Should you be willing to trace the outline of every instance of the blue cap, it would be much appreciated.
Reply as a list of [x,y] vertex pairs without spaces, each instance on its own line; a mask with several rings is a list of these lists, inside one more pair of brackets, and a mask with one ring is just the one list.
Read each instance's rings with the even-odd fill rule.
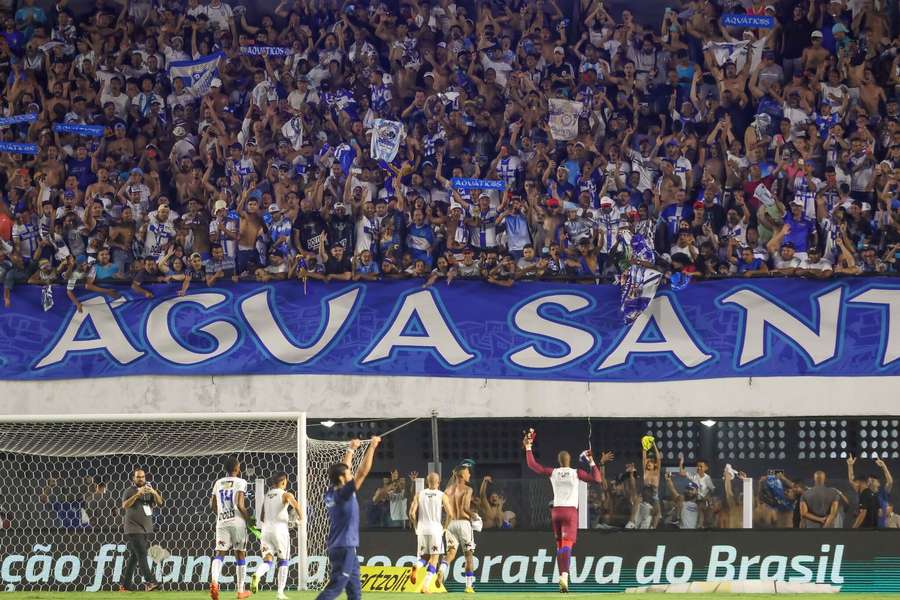
[[135,174],[143,176],[144,173],[141,168],[136,167],[132,169],[131,168],[130,174],[134,175]]

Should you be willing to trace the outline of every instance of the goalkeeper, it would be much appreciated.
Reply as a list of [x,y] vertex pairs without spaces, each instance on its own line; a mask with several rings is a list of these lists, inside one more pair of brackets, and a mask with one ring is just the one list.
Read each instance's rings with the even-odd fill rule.
[[[553,491],[553,502],[551,512],[551,521],[557,545],[557,563],[560,576],[559,580],[560,592],[568,593],[568,580],[571,554],[577,537],[578,523],[578,480],[601,484],[601,473],[589,449],[583,454],[591,468],[591,473],[571,468],[571,458],[569,452],[561,451],[558,455],[559,467],[555,468],[543,467],[537,462],[532,453],[532,447],[535,437],[534,429],[530,429],[525,435],[523,442],[528,467],[535,473],[549,476]],[[603,453],[602,462],[612,458],[611,454]]]
[[271,486],[263,501],[261,516],[261,551],[263,559],[251,579],[250,590],[255,594],[258,590],[260,581],[271,568],[274,558],[278,558],[276,600],[288,600],[284,592],[287,580],[290,554],[290,507],[294,510],[297,520],[302,520],[304,516],[299,503],[292,493],[287,491],[288,477],[286,473],[278,473],[270,480]]

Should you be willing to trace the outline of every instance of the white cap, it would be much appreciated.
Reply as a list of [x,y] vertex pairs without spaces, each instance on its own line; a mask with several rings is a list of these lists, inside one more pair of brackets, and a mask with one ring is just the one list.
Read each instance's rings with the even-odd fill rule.
[[217,78],[213,78],[210,82],[210,87],[222,87],[222,83],[221,79]]

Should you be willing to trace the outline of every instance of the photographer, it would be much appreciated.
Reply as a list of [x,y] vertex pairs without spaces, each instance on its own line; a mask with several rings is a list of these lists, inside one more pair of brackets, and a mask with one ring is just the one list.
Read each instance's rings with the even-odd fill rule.
[[134,591],[133,580],[135,567],[139,568],[145,582],[144,591],[152,591],[159,586],[148,563],[149,536],[153,531],[153,508],[162,506],[164,498],[146,480],[146,473],[140,469],[135,469],[132,476],[132,485],[124,490],[122,503],[124,532],[126,537],[128,559],[120,591]]

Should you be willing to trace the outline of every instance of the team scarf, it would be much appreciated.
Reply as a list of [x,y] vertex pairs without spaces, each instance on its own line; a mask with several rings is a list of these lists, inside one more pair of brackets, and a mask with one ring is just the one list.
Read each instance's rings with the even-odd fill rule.
[[35,122],[39,116],[35,113],[27,113],[29,114],[24,114],[5,117],[0,117],[0,127],[3,127],[17,124]]

